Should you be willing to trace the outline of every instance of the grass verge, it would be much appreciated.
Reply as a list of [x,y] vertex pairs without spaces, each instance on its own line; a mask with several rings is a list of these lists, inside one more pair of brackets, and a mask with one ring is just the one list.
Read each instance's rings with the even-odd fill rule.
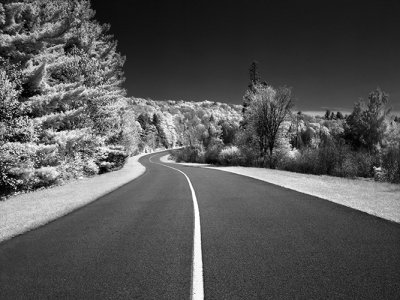
[[[396,184],[377,182],[370,179],[352,179],[336,177],[324,175],[314,175],[297,173],[285,171],[260,168],[244,167],[219,167],[199,164],[183,163],[185,165],[209,168],[246,176],[311,195],[343,205],[389,220],[400,223],[400,185]],[[161,159],[165,162],[171,162],[166,155]]]
[[0,202],[0,242],[8,239],[38,227],[67,214],[87,204],[112,191],[143,174],[146,168],[138,162],[138,158],[148,153],[130,157],[124,167],[120,170],[100,175],[94,177],[71,181],[63,185],[14,196]]

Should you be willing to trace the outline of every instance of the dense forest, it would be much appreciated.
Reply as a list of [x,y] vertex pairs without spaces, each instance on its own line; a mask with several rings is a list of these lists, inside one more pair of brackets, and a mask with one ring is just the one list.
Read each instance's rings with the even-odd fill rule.
[[268,167],[302,172],[340,176],[374,176],[379,180],[400,182],[400,145],[399,120],[389,114],[389,95],[378,89],[370,93],[367,101],[358,102],[349,116],[327,111],[325,116],[315,117],[293,112],[294,103],[291,89],[286,87],[274,88],[261,80],[257,72],[257,65],[253,63],[250,69],[250,84],[240,106],[214,102],[157,101],[127,97],[122,85],[124,78],[123,67],[125,59],[117,50],[117,41],[109,32],[109,25],[97,22],[89,0],[36,0],[18,1],[8,0],[0,5],[0,197],[22,190],[31,190],[61,183],[70,179],[96,175],[121,168],[129,156],[159,148],[186,147],[175,154],[178,160],[223,164]]

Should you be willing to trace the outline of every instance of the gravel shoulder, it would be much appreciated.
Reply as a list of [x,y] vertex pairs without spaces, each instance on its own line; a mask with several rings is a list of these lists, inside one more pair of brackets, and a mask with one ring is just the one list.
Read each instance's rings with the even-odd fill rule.
[[145,171],[145,167],[138,162],[138,159],[149,153],[145,153],[129,158],[123,169],[93,177],[70,181],[64,185],[56,186],[50,188],[13,196],[4,201],[0,201],[0,242],[21,234],[50,222],[75,210],[93,201],[142,175]]
[[[201,164],[184,163],[184,165],[196,167],[204,167],[246,176],[267,182],[303,193],[311,195],[368,213],[395,222],[400,223],[400,185],[387,183],[376,182],[372,180],[364,179],[352,179],[335,177],[323,175],[323,176],[297,173],[279,170],[245,167],[218,167]],[[168,159],[167,155],[160,159],[165,162],[175,162]]]

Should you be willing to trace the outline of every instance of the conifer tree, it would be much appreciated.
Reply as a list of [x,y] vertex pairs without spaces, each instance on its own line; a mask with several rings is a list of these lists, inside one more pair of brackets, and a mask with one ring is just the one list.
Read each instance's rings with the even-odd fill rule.
[[[58,163],[51,163],[60,174],[75,173],[79,176],[84,173],[96,173],[95,161],[98,165],[104,157],[109,157],[110,147],[126,144],[126,139],[121,133],[126,122],[122,119],[130,114],[121,113],[127,105],[124,91],[121,86],[124,78],[122,69],[125,59],[117,50],[117,43],[112,35],[108,34],[110,26],[106,24],[101,24],[94,19],[95,13],[91,8],[89,0],[30,0],[20,1],[13,0],[0,3],[0,62],[7,62],[9,70],[13,69],[19,74],[18,81],[10,79],[10,74],[2,64],[0,79],[2,87],[0,98],[7,107],[7,113],[13,117],[1,116],[1,144],[10,143],[30,143],[18,145],[18,147],[38,148],[53,145],[58,158]],[[46,164],[39,163],[34,166],[35,170]],[[91,165],[92,169],[86,172],[84,168]],[[72,169],[76,171],[66,172],[66,168]],[[22,126],[29,129],[21,132]],[[3,130],[11,126],[14,130]]]

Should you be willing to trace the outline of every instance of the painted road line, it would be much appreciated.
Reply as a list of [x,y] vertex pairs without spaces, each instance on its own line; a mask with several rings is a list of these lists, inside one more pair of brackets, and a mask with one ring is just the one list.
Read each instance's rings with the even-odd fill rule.
[[191,299],[196,300],[204,299],[203,266],[202,258],[201,237],[201,231],[199,209],[196,195],[192,184],[188,176],[182,171],[173,167],[160,163],[151,161],[155,155],[148,159],[152,163],[158,164],[163,166],[174,170],[179,172],[184,175],[189,185],[191,191],[194,211],[194,224],[193,247],[192,270],[191,295]]

